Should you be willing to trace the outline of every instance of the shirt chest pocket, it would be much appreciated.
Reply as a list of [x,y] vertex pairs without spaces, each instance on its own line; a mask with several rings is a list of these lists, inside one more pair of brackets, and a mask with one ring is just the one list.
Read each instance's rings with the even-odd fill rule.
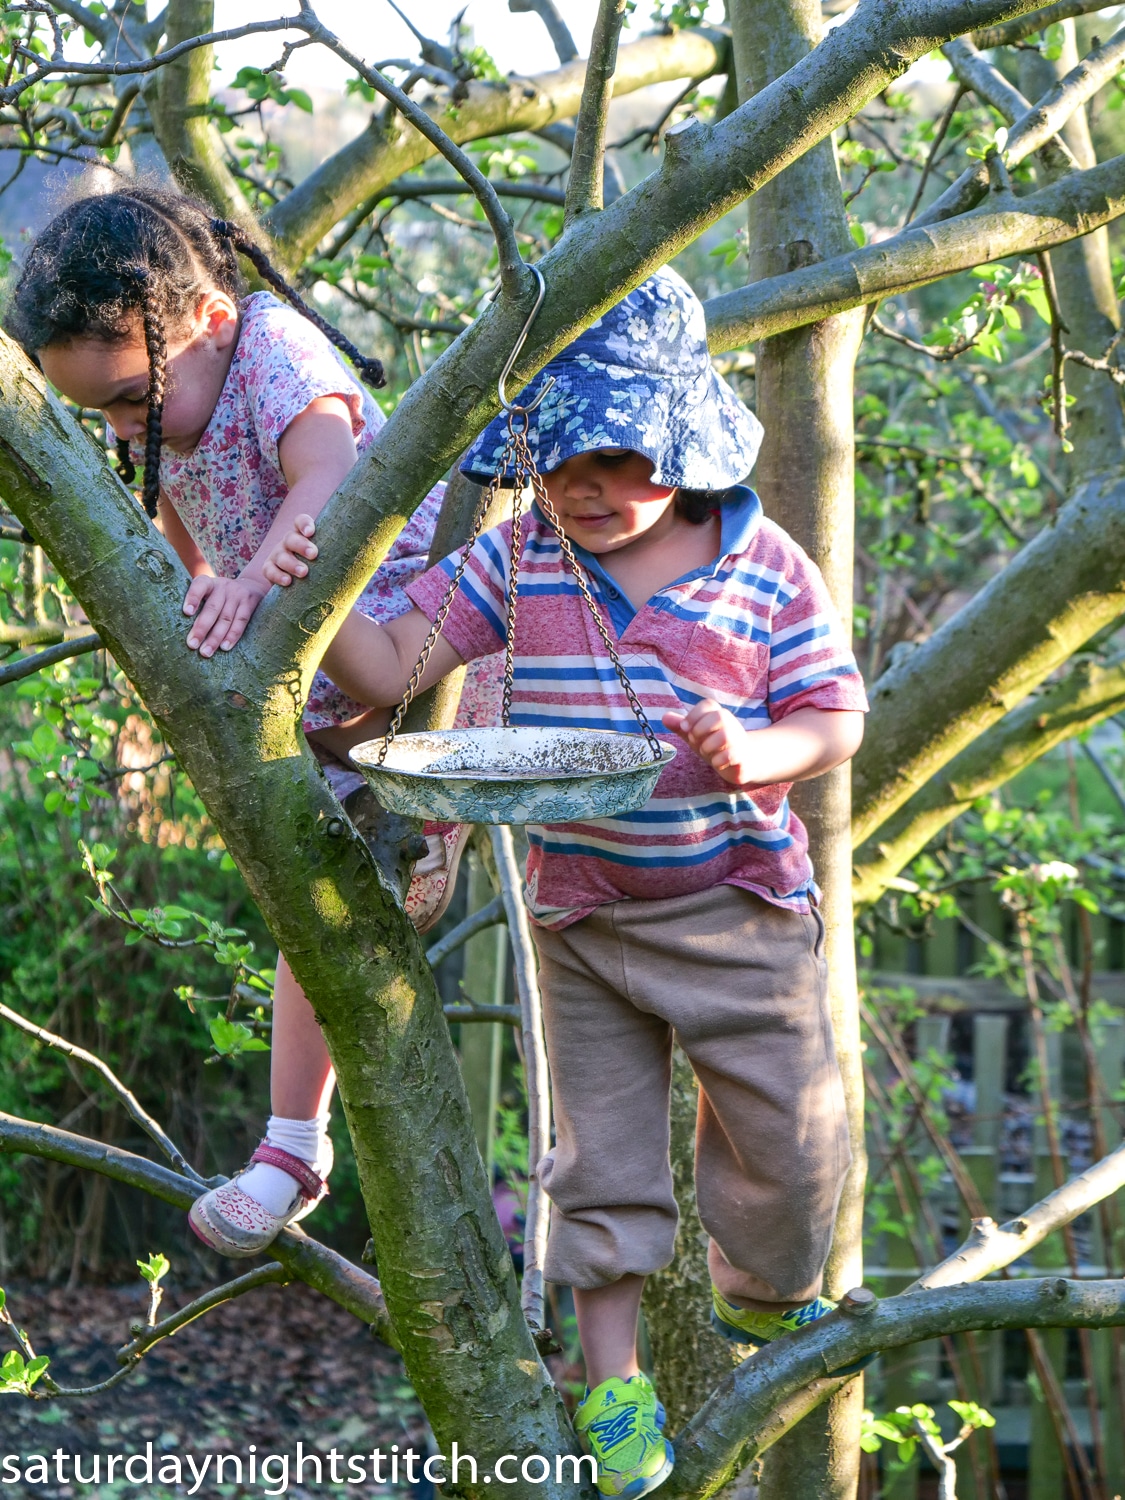
[[754,702],[765,701],[768,693],[769,650],[767,646],[748,637],[704,623],[696,623],[679,666],[679,675],[717,697]]

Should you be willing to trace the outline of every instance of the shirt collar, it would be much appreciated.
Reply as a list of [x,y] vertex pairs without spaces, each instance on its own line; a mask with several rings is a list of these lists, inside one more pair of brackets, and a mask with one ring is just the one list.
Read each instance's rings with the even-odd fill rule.
[[761,502],[755,492],[746,485],[732,486],[729,492],[730,498],[720,509],[721,528],[720,559],[747,550],[764,517]]

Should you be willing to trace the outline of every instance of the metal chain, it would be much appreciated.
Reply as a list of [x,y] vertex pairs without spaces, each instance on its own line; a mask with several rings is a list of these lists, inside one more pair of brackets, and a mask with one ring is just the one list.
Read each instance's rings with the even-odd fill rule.
[[514,451],[515,483],[513,498],[512,529],[510,543],[509,580],[507,592],[507,621],[501,719],[502,727],[510,727],[511,703],[514,685],[514,666],[519,570],[522,556],[523,480],[519,455],[519,441],[515,435],[513,416],[509,413],[509,433]]
[[[566,536],[531,453],[527,438],[528,413],[535,407],[519,407],[503,401],[508,413],[508,435],[495,475],[484,492],[474,519],[473,529],[419,654],[404,694],[380,746],[377,764],[382,765],[417,690],[434,646],[441,633],[488,512],[510,463],[514,471],[514,490],[507,601],[507,617],[501,721],[504,728],[509,727],[513,689],[519,573],[523,547],[523,490],[529,484],[540,508],[554,532],[635,717],[656,762],[662,759],[663,749],[627,675],[570,542]],[[524,426],[517,430],[515,417],[523,416]]]
[[377,764],[382,765],[415,695],[436,641],[441,633],[464,574],[473,548],[480,536],[487,516],[514,452],[514,437],[510,434],[495,476],[484,491],[475,516],[471,534],[465,545],[459,562],[419,654],[404,694],[380,745]]
[[[563,530],[542,478],[534,464],[524,434],[515,434],[515,446],[517,466],[522,460],[526,465],[526,476],[532,487],[538,505],[556,534],[559,544],[610,658],[622,688],[655,760],[659,761],[663,754],[661,745],[626,673],[586,581],[584,573]],[[517,484],[521,477],[517,472]]]

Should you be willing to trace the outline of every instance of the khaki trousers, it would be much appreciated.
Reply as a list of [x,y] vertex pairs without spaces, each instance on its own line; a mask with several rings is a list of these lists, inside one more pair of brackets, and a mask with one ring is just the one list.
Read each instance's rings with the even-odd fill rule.
[[781,909],[740,888],[727,886],[663,900],[621,900],[560,931],[536,929],[556,1124],[556,1146],[539,1162],[538,1177],[554,1206],[544,1274],[550,1280],[592,1290],[630,1273],[649,1274],[671,1263],[678,1219],[669,1160],[669,1098],[673,1036],[689,1058],[699,1083],[695,1173],[699,1216],[710,1238],[711,1276],[724,1296],[794,1304],[818,1294],[838,1200],[850,1158],[843,1097],[827,1006],[821,918]]

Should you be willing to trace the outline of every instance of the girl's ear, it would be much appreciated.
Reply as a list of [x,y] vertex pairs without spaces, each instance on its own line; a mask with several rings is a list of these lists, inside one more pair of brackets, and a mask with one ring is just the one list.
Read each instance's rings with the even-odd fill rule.
[[221,350],[229,347],[237,338],[239,313],[237,305],[227,292],[212,287],[201,295],[196,312],[196,332],[212,339],[215,348]]

